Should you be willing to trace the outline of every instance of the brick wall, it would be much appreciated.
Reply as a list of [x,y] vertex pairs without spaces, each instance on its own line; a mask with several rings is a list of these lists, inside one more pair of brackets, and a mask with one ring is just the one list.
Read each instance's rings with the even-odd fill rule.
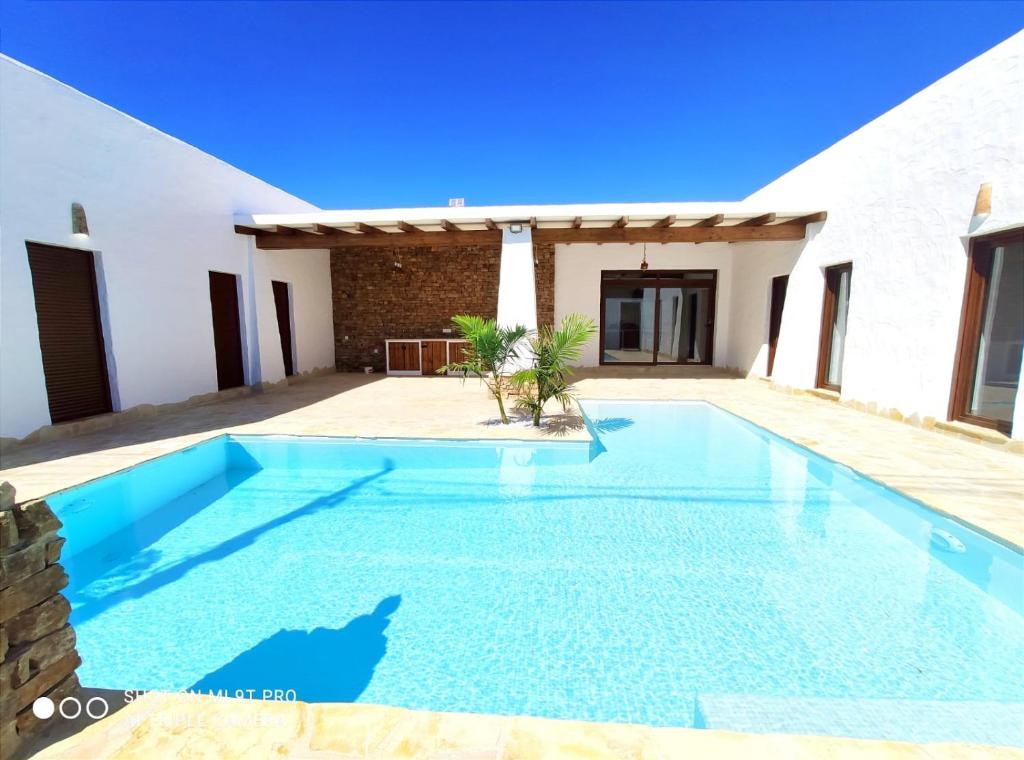
[[[364,366],[373,366],[378,372],[385,369],[384,339],[392,338],[447,337],[441,330],[451,326],[451,316],[465,312],[491,318],[496,317],[501,245],[497,242],[491,245],[470,245],[446,247],[345,248],[332,250],[331,258],[336,364],[338,370],[356,370]],[[552,245],[536,245],[535,249],[537,289],[538,323],[551,323],[554,311],[554,250]]]
[[60,592],[67,584],[68,578],[59,560],[64,540],[55,534],[62,525],[45,502],[39,501],[13,506],[13,489],[4,482],[4,503],[0,505],[0,744],[2,757],[9,757],[20,744],[40,727],[41,720],[33,715],[32,704],[39,696],[47,696],[57,705],[63,698],[77,695],[79,684],[75,671],[81,661],[75,647],[75,633],[69,623],[70,604]]

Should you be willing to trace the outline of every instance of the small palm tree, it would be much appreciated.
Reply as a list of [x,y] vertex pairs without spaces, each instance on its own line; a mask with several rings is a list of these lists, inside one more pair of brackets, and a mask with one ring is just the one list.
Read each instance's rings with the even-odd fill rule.
[[571,364],[580,358],[584,346],[596,332],[594,321],[583,314],[574,313],[565,316],[557,330],[549,326],[542,326],[530,343],[534,355],[533,366],[515,373],[511,381],[521,394],[516,406],[531,413],[534,426],[539,426],[544,406],[548,400],[555,399],[560,403],[564,411],[568,411],[574,398],[569,378],[572,373]]
[[479,377],[497,402],[502,424],[509,424],[509,419],[505,410],[504,397],[509,380],[505,371],[517,358],[520,345],[529,332],[523,324],[507,328],[497,326],[496,320],[468,315],[457,315],[451,319],[461,335],[467,342],[462,361],[450,363],[438,369],[438,373],[458,372]]

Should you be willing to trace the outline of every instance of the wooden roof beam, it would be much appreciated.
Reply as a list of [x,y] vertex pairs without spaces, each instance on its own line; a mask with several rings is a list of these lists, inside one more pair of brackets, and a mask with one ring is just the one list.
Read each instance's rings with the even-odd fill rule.
[[748,219],[744,221],[737,223],[737,226],[751,227],[769,224],[775,221],[776,217],[776,213],[768,213]]
[[421,233],[423,232],[423,230],[407,222],[403,221],[399,221],[397,225],[401,231],[408,234]]
[[441,220],[440,224],[446,232],[460,232],[463,230],[456,225],[448,220]]
[[629,216],[622,216],[614,222],[611,226],[612,229],[624,228],[628,225],[629,221]]
[[354,234],[347,230],[329,225],[318,224],[314,224],[314,231],[320,234]]
[[270,230],[243,225],[234,225],[234,230],[236,234],[249,235],[258,237],[271,234]]
[[576,216],[572,221],[572,228],[577,229],[581,228],[583,220],[581,216]]
[[655,222],[651,227],[654,228],[666,228],[671,226],[675,223],[676,219],[676,215],[669,215]]
[[389,233],[382,229],[362,222],[357,222],[357,229],[364,234],[381,234],[388,235]]
[[716,214],[697,222],[690,226],[697,227],[712,227],[721,224],[724,220],[724,214]]
[[782,222],[782,224],[800,224],[804,225],[814,223],[827,221],[827,212],[821,211],[800,217]]
[[490,217],[484,220],[485,227],[489,230],[497,230],[499,229],[496,223]]

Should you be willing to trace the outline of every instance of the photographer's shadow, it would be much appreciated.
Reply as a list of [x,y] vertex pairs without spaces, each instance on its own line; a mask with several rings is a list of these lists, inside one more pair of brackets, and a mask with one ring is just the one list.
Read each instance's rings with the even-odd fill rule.
[[191,688],[194,692],[239,696],[238,692],[253,690],[252,696],[259,699],[265,691],[284,693],[293,689],[298,700],[306,702],[353,702],[363,693],[371,681],[376,667],[385,654],[387,641],[384,631],[390,623],[389,617],[400,607],[401,595],[384,598],[370,614],[358,616],[340,629],[317,628],[310,632],[298,630],[281,630],[204,677]]

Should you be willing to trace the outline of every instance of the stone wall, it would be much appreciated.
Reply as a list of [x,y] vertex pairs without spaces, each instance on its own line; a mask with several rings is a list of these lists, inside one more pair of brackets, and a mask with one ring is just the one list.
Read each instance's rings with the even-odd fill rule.
[[32,704],[39,696],[49,696],[56,705],[65,697],[77,695],[79,684],[75,671],[81,662],[75,647],[75,633],[69,623],[70,604],[60,592],[68,583],[68,577],[59,561],[64,539],[55,535],[61,524],[44,500],[13,506],[13,488],[3,483],[3,501],[0,505],[0,745],[2,758],[10,757],[26,737],[40,728],[41,721],[33,715]]
[[[442,332],[450,327],[452,315],[466,313],[495,318],[497,306],[501,245],[497,242],[491,245],[467,245],[442,248],[432,247],[346,248],[333,250],[331,255],[336,367],[342,371],[372,366],[379,372],[385,369],[385,338],[456,337]],[[554,246],[535,245],[538,324],[551,324],[554,312]]]

